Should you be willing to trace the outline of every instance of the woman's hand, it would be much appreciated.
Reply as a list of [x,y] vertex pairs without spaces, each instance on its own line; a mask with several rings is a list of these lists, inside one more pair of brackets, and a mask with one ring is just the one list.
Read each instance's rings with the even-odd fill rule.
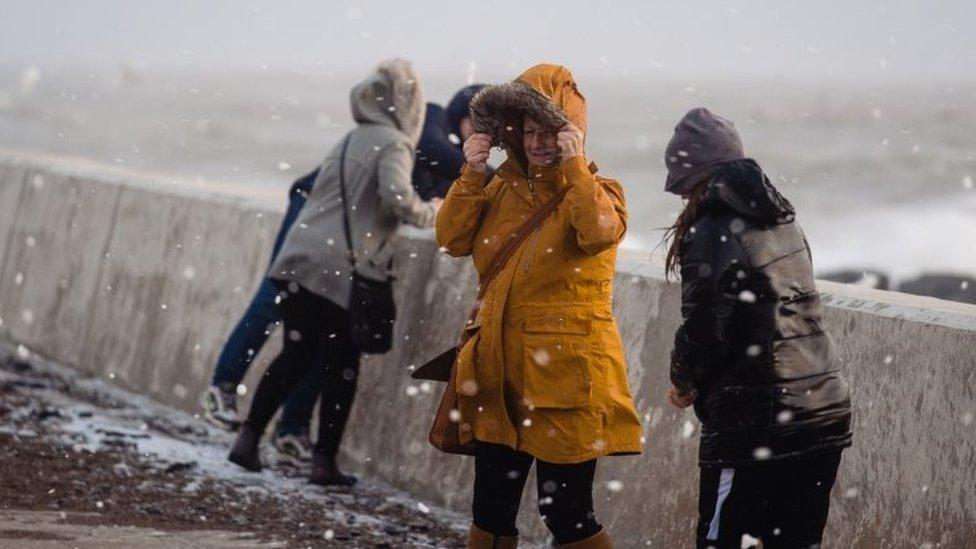
[[485,173],[486,169],[486,164],[490,153],[491,139],[489,135],[482,133],[474,133],[464,142],[463,149],[466,163],[475,171],[479,173]]
[[584,135],[573,123],[568,123],[559,130],[557,137],[557,141],[560,157],[560,163],[563,164],[574,158],[583,154],[583,149]]
[[694,403],[695,395],[693,391],[686,393],[681,392],[680,390],[673,386],[668,390],[667,397],[671,404],[676,407],[682,409],[686,408]]

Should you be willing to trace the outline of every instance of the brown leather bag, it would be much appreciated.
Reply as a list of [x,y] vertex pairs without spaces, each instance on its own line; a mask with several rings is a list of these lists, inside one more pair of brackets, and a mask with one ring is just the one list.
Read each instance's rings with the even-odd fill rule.
[[416,369],[410,376],[415,379],[423,379],[447,382],[428,437],[430,443],[436,448],[446,453],[466,455],[474,455],[474,444],[462,444],[460,438],[460,419],[457,402],[456,378],[457,370],[456,364],[458,352],[464,345],[479,329],[476,322],[484,298],[490,284],[504,268],[508,261],[530,234],[536,230],[556,209],[569,190],[568,185],[563,188],[521,225],[514,235],[496,254],[480,283],[479,293],[457,344]]

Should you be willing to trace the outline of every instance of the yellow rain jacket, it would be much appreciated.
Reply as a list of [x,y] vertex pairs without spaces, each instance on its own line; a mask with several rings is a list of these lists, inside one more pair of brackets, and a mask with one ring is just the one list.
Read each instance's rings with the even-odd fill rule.
[[471,104],[477,126],[485,127],[496,113],[494,124],[509,156],[487,185],[483,176],[465,166],[447,196],[436,220],[437,241],[451,256],[472,256],[477,272],[483,276],[496,252],[527,218],[565,184],[571,187],[560,206],[522,245],[490,286],[475,324],[477,332],[459,352],[457,384],[462,443],[471,439],[505,445],[551,463],[580,463],[603,455],[641,452],[641,428],[629,389],[621,341],[611,307],[616,248],[625,234],[627,213],[621,186],[616,181],[596,176],[596,168],[579,156],[558,167],[527,166],[521,141],[521,119],[516,119],[519,109],[538,120],[552,120],[553,113],[540,112],[540,102],[586,132],[585,101],[566,67],[539,64],[511,83],[488,88]]

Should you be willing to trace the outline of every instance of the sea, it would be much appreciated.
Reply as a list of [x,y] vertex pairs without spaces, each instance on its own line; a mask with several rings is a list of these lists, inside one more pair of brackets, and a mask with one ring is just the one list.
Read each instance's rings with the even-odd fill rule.
[[[624,185],[630,216],[626,247],[641,254],[659,249],[664,231],[681,208],[680,199],[664,193],[664,150],[677,120],[691,107],[705,106],[737,123],[748,155],[758,160],[779,190],[792,201],[811,244],[818,275],[841,270],[875,270],[898,282],[929,272],[976,277],[976,82],[838,82],[761,79],[718,80],[632,76],[579,81],[588,104],[587,156],[598,164],[601,174],[619,180]],[[368,72],[233,71],[147,73],[122,66],[116,69],[45,71],[35,66],[0,69],[0,148],[76,157],[182,177],[281,189],[282,204],[291,181],[319,164],[327,152],[353,124],[348,101],[349,88]],[[423,77],[427,99],[444,104],[466,79],[447,74]],[[502,153],[495,152],[491,161],[500,162]]]

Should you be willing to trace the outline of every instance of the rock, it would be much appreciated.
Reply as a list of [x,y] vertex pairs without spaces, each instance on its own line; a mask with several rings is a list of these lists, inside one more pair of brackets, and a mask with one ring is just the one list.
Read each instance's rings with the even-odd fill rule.
[[42,421],[52,418],[58,418],[60,419],[64,417],[57,409],[45,407],[35,412],[35,416],[37,420]]
[[890,283],[890,279],[888,275],[879,271],[868,269],[861,270],[853,269],[848,270],[832,271],[824,273],[818,273],[817,278],[840,283],[875,289],[888,290]]
[[186,472],[195,469],[198,465],[196,461],[190,461],[186,462],[179,462],[173,463],[167,466],[164,470],[165,473],[170,474],[181,472]]
[[912,294],[968,303],[976,304],[976,277],[944,273],[925,273],[915,278],[904,281],[898,285],[898,291]]
[[139,510],[143,513],[147,515],[159,515],[163,514],[163,510],[158,506],[154,504],[148,504],[141,506]]

